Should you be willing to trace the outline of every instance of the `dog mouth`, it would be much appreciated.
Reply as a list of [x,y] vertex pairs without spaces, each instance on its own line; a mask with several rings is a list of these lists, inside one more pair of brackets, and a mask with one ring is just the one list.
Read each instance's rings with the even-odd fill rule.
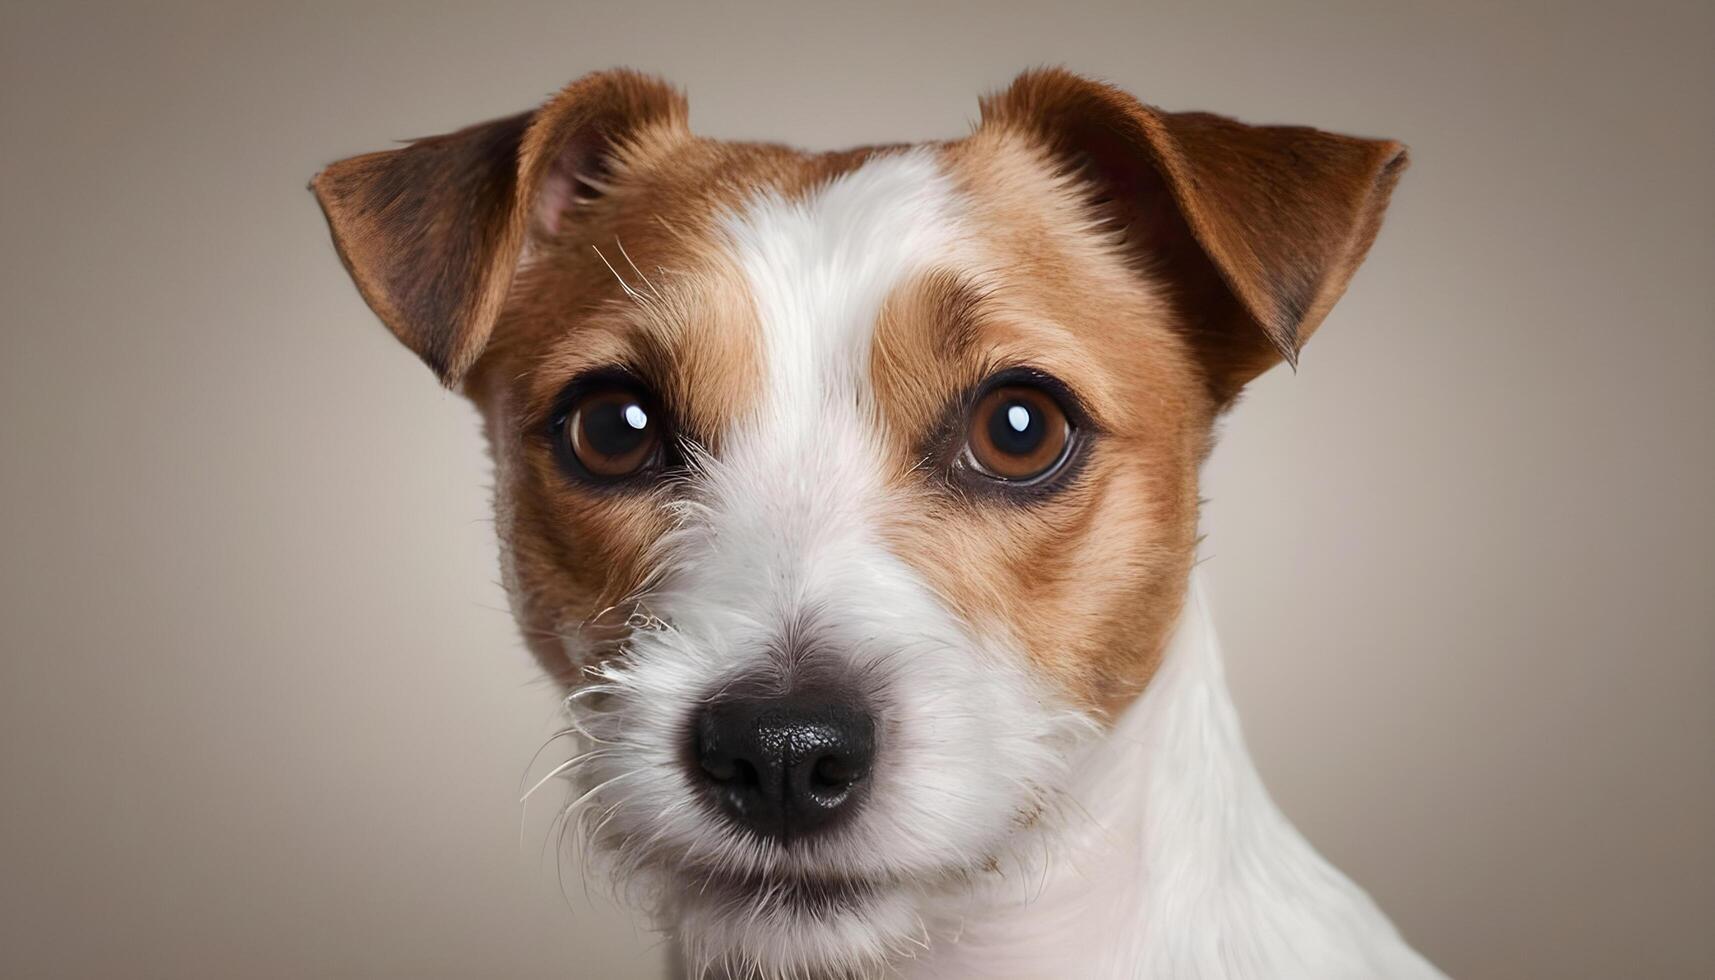
[[917,912],[911,880],[859,876],[816,869],[805,871],[774,869],[762,872],[681,868],[672,884],[675,908],[669,908],[690,976],[856,978],[889,975],[883,964],[891,954],[924,947],[929,940],[922,917]]
[[788,913],[821,917],[860,911],[891,887],[890,882],[847,875],[803,872],[737,873],[708,869],[687,872],[684,891],[699,898],[726,904],[747,906],[760,913]]

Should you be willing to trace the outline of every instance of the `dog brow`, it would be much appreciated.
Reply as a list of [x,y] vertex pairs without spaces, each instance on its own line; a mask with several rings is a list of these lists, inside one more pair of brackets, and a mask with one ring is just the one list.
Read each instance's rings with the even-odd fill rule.
[[935,327],[934,340],[938,353],[949,362],[957,362],[970,357],[978,350],[981,342],[981,312],[990,294],[972,276],[947,269],[937,269],[922,276],[915,288],[924,314]]

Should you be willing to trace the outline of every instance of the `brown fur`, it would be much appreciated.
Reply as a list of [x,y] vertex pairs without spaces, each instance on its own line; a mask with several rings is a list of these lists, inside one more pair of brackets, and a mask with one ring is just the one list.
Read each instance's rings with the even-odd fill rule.
[[[983,105],[984,122],[970,137],[938,146],[945,167],[969,202],[969,255],[902,288],[887,304],[874,338],[872,372],[898,505],[883,533],[974,629],[1004,629],[1078,701],[1112,710],[1147,684],[1183,598],[1197,530],[1197,468],[1208,451],[1214,419],[1247,381],[1280,359],[1294,360],[1363,259],[1406,158],[1399,144],[1152,109],[1114,89],[1059,71],[1029,73]],[[670,486],[639,494],[603,494],[567,482],[539,436],[557,392],[581,370],[620,364],[652,382],[685,432],[718,455],[720,431],[752,406],[762,370],[755,317],[742,280],[712,240],[714,222],[763,188],[798,196],[890,147],[814,155],[775,146],[711,142],[689,134],[682,100],[664,84],[618,71],[577,81],[540,111],[333,165],[314,181],[342,257],[375,312],[449,384],[461,383],[483,410],[494,450],[507,580],[531,646],[549,671],[569,685],[577,678],[557,639],[640,587],[649,576],[648,549],[667,528],[659,505]],[[998,368],[1021,364],[1051,372],[1080,395],[1099,430],[1076,486],[1030,505],[980,499],[924,474],[923,449],[958,397]]]
[[1395,141],[1354,138],[1298,126],[1252,126],[1206,112],[1166,112],[1143,104],[1124,92],[1057,69],[1022,74],[1007,91],[983,101],[983,123],[1034,135],[1103,190],[1113,221],[1123,226],[1134,247],[1173,288],[1217,400],[1225,405],[1251,379],[1282,359],[1291,363],[1338,299],[1375,238],[1390,193],[1409,162],[1405,146]]
[[[912,517],[892,527],[897,549],[976,628],[1002,623],[1036,662],[1082,703],[1107,709],[1125,703],[1148,681],[1181,601],[1196,535],[1196,475],[1215,410],[1163,291],[1132,267],[1104,236],[1090,234],[1084,186],[1063,177],[1037,143],[1002,129],[986,128],[944,150],[946,165],[969,200],[977,271],[957,278],[932,277],[895,297],[876,333],[873,366],[875,388],[896,433],[923,433],[958,394],[1005,367],[1028,366],[1051,373],[1078,393],[1100,434],[1091,442],[1082,474],[1071,488],[1026,506],[941,493],[895,509]],[[905,473],[895,478],[896,492],[906,498],[920,479]]]

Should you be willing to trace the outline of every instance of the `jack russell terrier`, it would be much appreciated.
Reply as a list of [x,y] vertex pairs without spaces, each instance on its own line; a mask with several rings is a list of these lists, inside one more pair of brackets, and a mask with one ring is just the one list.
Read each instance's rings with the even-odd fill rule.
[[480,409],[493,456],[504,581],[528,646],[568,696],[566,824],[673,940],[683,975],[700,978],[1415,978],[1441,975],[1407,945],[1364,893],[1318,856],[1271,803],[1241,742],[1208,610],[1192,572],[1198,539],[1199,475],[1218,418],[1261,371],[1296,358],[1368,251],[1408,155],[1401,144],[1152,108],[1111,87],[1059,70],[1030,71],[981,104],[981,120],[964,139],[821,153],[693,136],[683,96],[659,79],[617,69],[582,77],[536,110],[333,164],[312,181],[348,273],[386,327]]

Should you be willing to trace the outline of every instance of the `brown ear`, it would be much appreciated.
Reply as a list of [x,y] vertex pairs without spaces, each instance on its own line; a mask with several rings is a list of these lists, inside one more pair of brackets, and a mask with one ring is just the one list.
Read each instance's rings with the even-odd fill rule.
[[553,230],[567,204],[602,194],[625,153],[646,129],[659,128],[685,134],[687,111],[683,97],[660,80],[625,70],[594,73],[570,84],[540,109],[414,142],[400,149],[366,154],[334,163],[313,178],[311,187],[326,216],[337,251],[366,302],[392,332],[427,363],[447,386],[455,386],[483,351],[507,294],[532,222]]
[[1169,113],[1143,104],[1120,90],[1054,68],[1022,74],[1007,91],[982,101],[983,124],[1024,130],[1091,183],[1093,206],[1119,231],[1147,268],[1158,273],[1175,292],[1219,403],[1228,403],[1244,384],[1283,358],[1290,364],[1341,294],[1376,236],[1390,193],[1407,164],[1406,148],[1398,142],[1347,137],[1304,127],[1253,126],[1205,113]]

